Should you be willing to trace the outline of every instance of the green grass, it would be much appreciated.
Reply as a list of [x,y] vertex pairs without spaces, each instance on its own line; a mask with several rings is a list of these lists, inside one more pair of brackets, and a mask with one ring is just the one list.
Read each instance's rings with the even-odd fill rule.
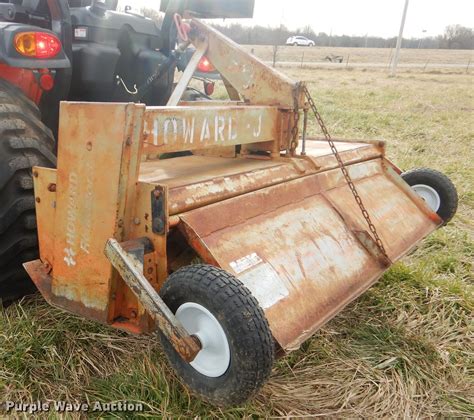
[[[277,363],[270,381],[254,401],[243,407],[222,411],[195,399],[181,385],[166,363],[155,337],[131,337],[48,307],[40,297],[31,298],[0,312],[0,399],[26,402],[36,400],[102,401],[106,402],[122,400],[143,402],[146,410],[141,416],[193,417],[310,416],[410,418],[423,417],[474,417],[474,300],[473,289],[474,233],[474,101],[471,76],[464,74],[403,72],[396,80],[381,72],[288,69],[292,77],[309,81],[311,89],[334,136],[363,139],[376,138],[388,141],[388,155],[403,169],[426,166],[446,172],[458,187],[461,201],[458,215],[447,227],[436,232],[422,243],[417,250],[392,268],[381,281],[329,323],[300,349]],[[310,134],[319,135],[314,123],[310,128]]]

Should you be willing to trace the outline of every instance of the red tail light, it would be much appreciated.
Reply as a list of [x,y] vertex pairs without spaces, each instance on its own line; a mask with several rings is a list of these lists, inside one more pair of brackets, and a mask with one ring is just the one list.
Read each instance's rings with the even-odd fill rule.
[[197,67],[200,72],[207,73],[213,72],[216,70],[215,68],[210,62],[207,57],[204,56],[200,61]]
[[42,32],[24,32],[16,35],[14,39],[14,44],[17,51],[23,56],[41,59],[46,59],[53,58],[58,55],[62,48],[60,40],[54,35]]

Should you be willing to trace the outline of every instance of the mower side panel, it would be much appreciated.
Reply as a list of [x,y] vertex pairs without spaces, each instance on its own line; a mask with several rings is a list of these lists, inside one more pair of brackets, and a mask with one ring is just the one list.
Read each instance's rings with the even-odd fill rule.
[[36,200],[36,211],[38,235],[38,241],[40,245],[40,257],[42,261],[50,267],[52,267],[54,262],[54,228],[56,212],[56,203],[57,197],[56,193],[57,179],[57,170],[48,168],[36,167],[33,170],[34,188]]
[[[353,197],[344,181],[340,169],[309,176],[224,201],[182,214],[183,230],[192,246],[206,262],[216,264],[237,276],[250,290],[264,309],[274,337],[285,351],[295,350],[320,327],[371,286],[389,266],[377,253],[376,247],[364,233],[368,228]],[[398,260],[441,224],[440,219],[433,213],[411,192],[402,185],[401,179],[385,163],[382,158],[349,166],[350,172],[393,262]]]
[[[135,192],[135,182],[138,172],[142,142],[144,105],[126,104],[103,104],[91,107],[78,103],[62,103],[61,108],[61,121],[59,134],[58,171],[39,171],[35,183],[35,192],[40,200],[38,209],[41,258],[44,265],[52,267],[49,278],[42,275],[39,281],[32,277],[41,292],[57,305],[79,314],[105,323],[109,322],[109,311],[113,286],[117,280],[110,264],[103,253],[105,242],[112,237],[122,240],[129,226],[130,214]],[[55,190],[54,195],[48,190]]]

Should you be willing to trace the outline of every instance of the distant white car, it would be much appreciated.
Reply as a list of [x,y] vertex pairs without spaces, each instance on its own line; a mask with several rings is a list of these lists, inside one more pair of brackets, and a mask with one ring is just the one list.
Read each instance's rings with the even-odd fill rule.
[[315,42],[303,36],[295,36],[291,37],[287,40],[286,45],[301,46],[315,47]]

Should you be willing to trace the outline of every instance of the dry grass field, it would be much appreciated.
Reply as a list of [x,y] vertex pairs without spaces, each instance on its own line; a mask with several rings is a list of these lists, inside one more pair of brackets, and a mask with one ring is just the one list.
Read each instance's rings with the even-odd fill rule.
[[[296,62],[300,63],[304,53],[304,63],[311,63],[323,62],[326,57],[331,54],[344,57],[344,64],[349,58],[349,63],[368,64],[366,63],[389,64],[395,49],[385,48],[348,48],[326,47],[304,47],[280,46],[278,50],[277,62],[281,63],[288,62]],[[456,65],[466,68],[471,61],[470,69],[474,68],[474,52],[471,50],[442,50],[420,49],[402,49],[400,55],[400,65],[412,64],[433,65],[439,64]],[[244,46],[248,51],[252,51],[258,57],[266,61],[271,61],[273,57],[273,46]]]
[[[307,81],[331,131],[338,137],[387,140],[389,157],[403,169],[427,166],[443,171],[453,179],[459,190],[460,204],[458,215],[446,228],[438,231],[422,243],[418,250],[393,267],[378,284],[329,323],[297,352],[279,361],[268,384],[254,401],[243,407],[222,411],[193,398],[181,385],[166,363],[155,337],[131,337],[49,308],[40,297],[31,298],[0,312],[0,400],[28,401],[37,400],[104,401],[141,401],[146,407],[142,417],[284,417],[389,418],[474,417],[474,163],[474,105],[473,76],[464,73],[403,71],[395,79],[380,71],[319,69],[313,70],[287,69],[289,76]],[[312,136],[320,134],[313,123],[310,129]]]

